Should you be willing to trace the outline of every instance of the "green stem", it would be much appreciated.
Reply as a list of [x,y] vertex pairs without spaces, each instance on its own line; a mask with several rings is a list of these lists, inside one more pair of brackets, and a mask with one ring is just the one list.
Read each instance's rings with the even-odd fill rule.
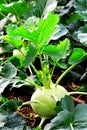
[[30,75],[33,75],[33,73],[30,66],[29,65],[28,69],[30,73]]
[[4,105],[5,105],[9,102],[7,101],[3,103],[0,107],[0,109],[2,109]]
[[45,88],[49,88],[48,84],[46,83],[48,83],[46,79],[46,75],[44,69],[44,67],[42,61],[42,57],[39,45],[38,47],[39,55],[41,67],[43,74],[43,81],[42,82]]
[[5,18],[8,16],[4,15],[1,11],[0,14],[1,15]]
[[71,130],[74,130],[72,123],[70,124]]
[[35,67],[32,63],[30,64],[36,74],[37,74],[38,71],[37,71]]
[[66,77],[66,74],[72,70],[77,64],[75,64],[71,65],[67,70],[65,70],[57,80],[55,84],[55,87],[57,87],[57,86],[63,78],[65,75]]
[[40,123],[39,126],[40,128],[44,122],[46,119],[47,118],[42,118]]
[[56,63],[55,63],[52,69],[51,75],[51,79],[52,78],[56,65]]
[[31,102],[29,101],[25,102],[21,105],[23,106],[27,105],[31,105]]
[[40,86],[34,82],[28,77],[28,80],[30,81],[24,80],[27,82],[32,84],[37,88],[41,90],[42,90],[41,86]]
[[79,94],[83,95],[87,95],[87,92],[82,92],[76,91],[78,92],[69,92],[69,95]]

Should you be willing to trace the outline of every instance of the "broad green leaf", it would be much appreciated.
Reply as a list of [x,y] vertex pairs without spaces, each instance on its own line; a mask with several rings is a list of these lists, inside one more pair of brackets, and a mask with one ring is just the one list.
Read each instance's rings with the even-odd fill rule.
[[45,15],[49,12],[53,11],[57,6],[57,0],[35,0],[35,4],[36,14],[37,15],[40,17]]
[[4,0],[0,0],[0,4],[5,2],[4,1]]
[[44,129],[45,130],[71,130],[69,125],[70,125],[71,122],[72,124],[72,114],[66,110],[61,111],[58,115],[57,113],[57,116],[52,119],[51,122],[52,123],[47,124]]
[[46,125],[44,130],[86,130],[87,128],[87,104],[78,104],[73,110],[71,113],[66,110],[64,110],[60,112],[59,111],[59,115],[58,113],[57,116],[52,119],[51,122],[52,123],[49,123]]
[[22,45],[22,41],[21,38],[11,37],[7,36],[3,36],[2,39],[8,43],[13,45],[15,47],[19,49]]
[[79,130],[86,130],[87,128],[87,104],[80,104],[78,105],[77,105],[73,112],[73,123],[75,128]]
[[[9,24],[6,29],[6,32],[8,36],[13,36],[13,34],[12,33],[17,29],[17,25],[13,24]],[[14,30],[14,31],[13,32],[13,30]]]
[[73,123],[77,125],[78,124],[79,126],[80,123],[83,124],[81,123],[86,124],[87,127],[87,104],[80,104],[76,106],[73,112],[73,117],[74,117],[73,119]]
[[77,41],[79,41],[83,46],[87,46],[87,40],[86,36],[87,32],[87,24],[84,24],[84,26],[81,26],[78,30],[74,32],[72,36],[74,40],[75,39]]
[[72,55],[70,56],[68,61],[70,65],[71,64],[77,64],[83,61],[85,56],[87,55],[85,51],[86,50],[84,50],[81,48],[74,48],[73,51]]
[[74,3],[74,8],[76,9],[76,13],[77,13],[82,17],[84,21],[87,21],[87,0],[75,0]]
[[13,14],[19,17],[23,16],[22,15],[30,10],[31,6],[26,4],[25,0],[20,0],[22,1],[18,1],[7,4],[0,4],[0,12],[12,13]]
[[71,112],[74,108],[74,103],[71,97],[70,96],[66,96],[62,99],[61,104],[64,111],[64,109]]
[[21,47],[23,42],[22,41],[20,37],[16,37],[12,36],[13,30],[16,30],[17,28],[17,26],[13,24],[14,25],[11,24],[10,23],[7,27],[6,31],[7,35],[2,35],[4,36],[0,37],[0,39],[5,41],[10,44],[11,44],[18,49]]
[[8,129],[14,130],[18,130],[17,128],[20,128],[18,129],[20,130],[22,127],[23,129],[24,124],[25,126],[25,121],[24,120],[20,115],[15,112],[15,113],[8,115],[7,121],[6,122],[4,126]]
[[59,19],[58,15],[52,14],[50,13],[46,19],[42,20],[38,23],[38,29],[32,32],[32,37],[34,37],[34,40],[37,45],[40,44],[41,46],[46,45],[49,40],[49,39],[53,33],[56,25],[57,25],[57,24],[59,20]]
[[85,11],[87,8],[87,0],[75,0],[74,2],[74,6],[77,12],[78,11]]
[[15,75],[16,77],[17,71],[16,67],[9,62],[7,63],[6,63],[2,69],[2,73],[1,71],[2,75],[3,77],[4,75],[4,77],[9,79],[14,77]]
[[16,111],[18,107],[22,105],[22,101],[20,100],[14,99],[10,99],[12,100],[9,100],[3,104],[2,105],[1,107],[0,105],[0,109],[4,110],[5,111],[10,113],[11,112],[15,112]]
[[79,14],[84,21],[87,21],[87,9],[84,11],[79,12]]
[[66,65],[68,64],[63,61],[61,59],[60,62],[59,60],[57,64],[60,68],[67,69],[68,66]]
[[37,54],[37,49],[33,44],[29,46],[29,50],[28,53],[25,58],[25,68],[27,68],[31,63],[34,59]]
[[49,56],[53,58],[57,58],[59,60],[66,57],[70,52],[70,43],[68,39],[64,39],[66,40],[62,41],[57,45],[49,45],[45,46],[43,50],[44,52],[45,53]]
[[21,36],[30,40],[35,44],[38,46],[40,45],[40,47],[43,47],[43,45],[46,45],[54,31],[57,24],[59,20],[59,19],[58,15],[49,13],[48,17],[45,19],[39,21],[38,26],[38,28],[37,26],[33,32],[30,31],[26,28],[22,26],[17,29],[18,30],[13,30],[12,35],[15,36]]

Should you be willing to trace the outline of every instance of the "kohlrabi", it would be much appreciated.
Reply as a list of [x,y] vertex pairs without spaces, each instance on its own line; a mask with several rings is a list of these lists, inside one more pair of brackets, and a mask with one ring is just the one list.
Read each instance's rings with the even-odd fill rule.
[[[33,84],[36,88],[36,90],[31,97],[31,99],[30,101],[23,104],[23,105],[30,103],[33,109],[42,119],[42,121],[45,119],[50,118],[56,115],[57,114],[55,110],[57,101],[61,101],[62,98],[66,95],[70,95],[70,94],[63,86],[59,85],[59,83],[64,76],[79,63],[81,62],[86,54],[84,50],[80,48],[74,48],[73,52],[70,57],[69,56],[71,52],[70,49],[70,42],[67,38],[54,45],[51,41],[51,36],[52,36],[56,33],[55,32],[59,18],[57,14],[53,14],[49,13],[47,17],[47,18],[40,19],[37,26],[36,25],[36,29],[34,25],[34,30],[30,30],[30,29],[26,24],[25,26],[21,25],[20,27],[13,29],[14,28],[11,24],[8,28],[7,34],[8,33],[7,37],[11,38],[14,37],[15,39],[19,37],[21,37],[28,41],[29,50],[28,51],[27,55],[23,54],[25,57],[25,68],[30,67],[35,71],[37,79],[41,82],[39,83],[35,82],[28,77],[28,81]],[[67,55],[69,57],[67,67],[69,69],[66,69],[63,73],[57,80],[54,84],[52,78],[55,68],[61,60],[67,57]],[[40,67],[40,70],[37,70],[35,65],[33,64],[36,58],[38,58],[40,62],[39,66],[38,64],[36,65]],[[20,50],[21,50],[19,46],[18,50],[21,52]],[[14,40],[15,44],[13,45],[16,45],[16,43]]]

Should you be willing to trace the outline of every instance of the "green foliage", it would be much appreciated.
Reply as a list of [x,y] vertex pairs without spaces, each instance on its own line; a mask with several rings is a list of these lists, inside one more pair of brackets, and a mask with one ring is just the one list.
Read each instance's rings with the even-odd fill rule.
[[0,110],[1,109],[10,113],[11,112],[15,112],[16,111],[18,107],[22,105],[22,101],[18,101],[17,99],[13,99],[13,100],[6,101],[5,103],[0,106]]
[[25,1],[26,0],[23,0],[19,1],[13,2],[9,4],[5,4],[1,3],[0,6],[0,12],[12,13],[13,14],[17,17],[20,17],[25,13],[29,11],[30,5],[27,5]]
[[72,112],[74,108],[74,101],[73,103],[72,97],[68,96],[66,96],[62,99],[61,103],[62,109],[69,110],[67,111]]
[[16,77],[17,71],[17,70],[14,65],[13,65],[9,62],[5,64],[4,67],[3,69],[2,67],[2,74],[1,72],[2,76],[4,76],[5,78],[9,78],[9,79],[14,77],[15,75]]
[[27,68],[35,58],[37,54],[37,49],[32,43],[29,47],[29,49],[28,53],[25,58],[25,67]]
[[62,102],[62,104],[63,110],[57,114],[57,116],[52,119],[50,124],[49,122],[45,127],[44,130],[62,130],[60,129],[64,130],[77,129],[83,130],[87,128],[87,121],[86,114],[87,104],[80,104],[78,105],[74,108],[73,102],[71,98],[67,96],[67,97],[64,98]]
[[69,59],[69,63],[72,64],[77,64],[83,61],[84,58],[87,54],[82,48],[74,48],[73,52]]
[[56,15],[49,13],[48,17],[45,19],[39,21],[38,23],[38,27],[34,30],[32,31],[34,32],[31,32],[26,28],[22,26],[21,26],[17,29],[13,30],[11,33],[11,35],[16,36],[21,36],[25,38],[30,40],[37,46],[43,47],[44,44],[45,46],[53,33],[56,25],[58,23],[59,19],[58,15]]
[[74,4],[75,10],[76,8],[76,13],[78,13],[84,21],[87,21],[87,1],[85,0],[75,0]]
[[35,10],[35,14],[40,17],[47,15],[48,12],[50,11],[54,11],[54,10],[57,6],[57,0],[43,0],[45,1],[41,0],[35,0],[35,8],[34,6]]
[[65,58],[70,52],[70,43],[68,39],[64,39],[66,40],[60,42],[57,46],[55,45],[56,46],[52,45],[49,45],[44,47],[43,52],[47,54],[49,56],[55,59],[56,58],[58,60]]
[[[11,87],[16,87],[18,88],[25,85],[38,87],[40,91],[40,95],[36,96],[39,100],[36,104],[36,98],[33,104],[35,103],[36,111],[41,117],[45,112],[45,117],[52,115],[50,114],[58,112],[57,116],[52,119],[51,123],[47,124],[45,128],[47,130],[64,130],[77,129],[82,130],[87,128],[87,120],[86,118],[87,114],[86,110],[87,106],[86,104],[77,105],[74,109],[74,104],[71,98],[66,95],[65,98],[61,99],[65,95],[62,90],[60,92],[57,87],[59,83],[66,74],[72,70],[78,64],[85,73],[81,72],[80,76],[79,75],[80,80],[86,75],[86,66],[84,69],[85,64],[83,65],[84,60],[86,64],[87,57],[86,59],[87,53],[86,54],[87,46],[87,0],[69,0],[71,1],[65,0],[38,0],[28,1],[22,0],[18,1],[12,0],[0,0],[0,20],[1,18],[0,25],[1,25],[0,30],[0,57],[1,55],[0,62],[0,95],[9,84]],[[10,130],[21,129],[32,129],[26,126],[24,120],[20,119],[19,115],[15,114],[11,115],[4,114],[0,111],[0,124],[1,130],[5,130],[6,129]],[[21,105],[21,101],[13,100],[10,101],[2,99],[1,94],[0,97],[1,109],[10,112],[16,111],[17,107]],[[57,66],[62,73],[56,81],[55,85],[51,85],[53,81],[53,74]],[[78,72],[74,72],[77,69],[73,70],[74,78],[78,76]],[[43,88],[46,89],[46,96],[42,90]],[[50,111],[46,106],[50,105]],[[52,106],[52,100],[55,103]],[[81,73],[83,77],[80,77]],[[34,129],[40,129],[39,127]],[[39,64],[37,61],[38,58]],[[51,90],[51,94],[49,93]],[[36,108],[40,108],[40,110]],[[62,100],[59,102],[57,101]]]

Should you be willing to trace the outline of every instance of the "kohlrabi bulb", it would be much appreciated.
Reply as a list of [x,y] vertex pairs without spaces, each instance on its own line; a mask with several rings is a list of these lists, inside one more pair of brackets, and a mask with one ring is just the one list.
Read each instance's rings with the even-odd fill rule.
[[[34,111],[41,117],[46,118],[50,118],[56,115],[57,114],[55,110],[56,106],[56,102],[61,100],[65,95],[69,95],[68,94],[67,90],[63,87],[59,85],[56,87],[54,87],[50,89],[45,89],[44,86],[42,90],[38,89],[35,91],[31,98],[31,105]],[[55,85],[53,84],[52,84],[53,86]]]

